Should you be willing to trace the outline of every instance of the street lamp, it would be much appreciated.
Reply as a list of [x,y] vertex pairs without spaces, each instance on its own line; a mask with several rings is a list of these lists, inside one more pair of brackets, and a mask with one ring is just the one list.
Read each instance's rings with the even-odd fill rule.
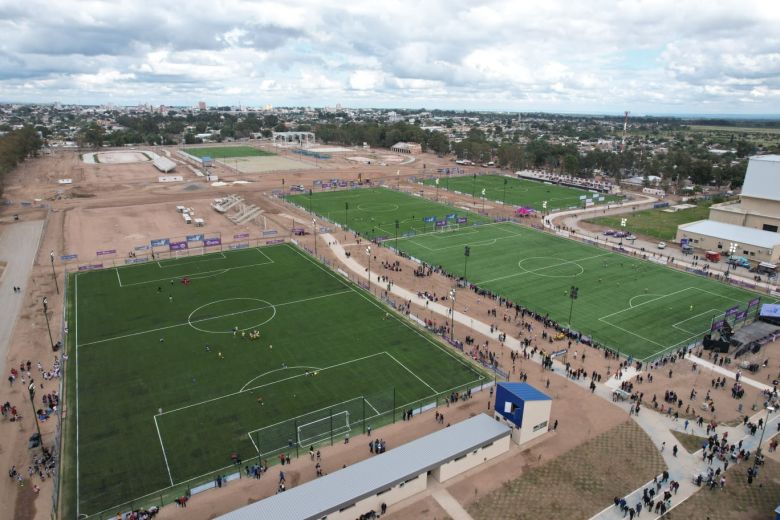
[[467,262],[470,255],[470,246],[466,245],[464,249],[464,282],[466,281],[467,277]]
[[398,241],[399,225],[399,221],[397,218],[395,221],[395,245],[396,253],[398,250]]
[[548,204],[546,200],[542,202],[543,215],[546,215],[547,213],[547,206]]
[[348,227],[348,212],[349,206],[348,202],[345,202],[345,229],[349,228]]
[[309,192],[309,212],[312,213],[312,190],[310,187]]
[[729,259],[727,269],[727,273],[734,264],[732,260],[732,258],[735,254],[739,246],[739,244],[731,242],[729,248]]
[[473,176],[472,198],[472,204],[474,204],[475,200],[475,196],[476,178],[476,173],[474,173]]
[[316,219],[312,217],[312,225],[314,232],[314,244],[315,256],[317,256],[317,228]]
[[456,296],[456,292],[454,288],[452,288],[449,293],[449,295],[451,302],[451,325],[450,336],[454,341],[454,311]]
[[59,294],[59,291],[57,278],[55,269],[54,264],[55,254],[53,249],[50,253],[50,257],[53,277],[57,294]]
[[436,199],[438,202],[439,198],[439,178],[437,178],[435,179],[436,193]]
[[48,315],[48,302],[47,297],[44,297],[42,302],[43,304],[43,313],[46,320],[47,327],[48,333],[50,340],[50,344],[53,351],[55,350],[52,336],[50,326]]
[[482,205],[482,212],[484,215],[485,211],[486,191],[486,190],[484,187],[481,192],[481,196],[483,204]]
[[37,412],[35,408],[34,400],[35,392],[35,383],[31,380],[28,387],[28,391],[35,421],[38,438],[40,444],[43,452],[43,443],[38,421]]
[[366,254],[368,257],[368,290],[371,291],[371,276],[370,272],[371,252],[371,247],[367,246],[366,250]]
[[621,218],[621,222],[620,224],[623,229],[623,232],[621,232],[620,242],[619,244],[622,248],[622,243],[623,237],[627,223],[627,218]]
[[574,302],[578,297],[578,287],[572,286],[571,285],[569,296],[571,300],[570,307],[569,319],[568,320],[569,328],[571,331],[571,326],[573,307]]
[[754,476],[757,474],[757,470],[758,460],[761,455],[761,446],[763,442],[764,434],[767,428],[770,416],[771,413],[775,411],[775,408],[771,406],[767,406],[767,414],[761,432],[760,440],[756,452],[754,456],[754,463],[752,468]]

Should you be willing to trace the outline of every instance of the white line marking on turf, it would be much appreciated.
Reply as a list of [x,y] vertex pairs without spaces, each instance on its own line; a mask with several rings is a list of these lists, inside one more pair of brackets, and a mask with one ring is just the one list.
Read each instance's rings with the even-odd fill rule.
[[688,290],[695,289],[695,287],[686,287],[686,288],[663,295],[651,299],[640,303],[631,307],[630,306],[615,312],[606,315],[599,318],[599,320],[603,320],[610,317],[623,312],[634,309],[667,297],[675,295]]
[[240,390],[244,391],[243,390],[249,385],[253,382],[269,374],[284,370],[293,369],[310,369],[318,371],[323,369],[319,367],[307,366],[292,366],[290,367],[285,367],[272,370],[263,373],[248,381]]
[[197,320],[180,323],[148,330],[136,332],[95,341],[84,343],[81,346],[91,345],[108,342],[119,339],[136,336],[183,326],[222,318],[265,309],[267,308],[285,306],[335,296],[352,292],[352,290],[347,290],[313,297],[275,304],[268,306],[253,308],[217,316],[214,316]]
[[159,428],[157,421],[157,417],[155,416],[153,417],[158,435],[159,440],[168,474],[171,485],[172,487],[174,484],[171,474],[171,471],[169,466],[165,449],[163,443]]
[[366,404],[375,412],[375,416],[381,415],[379,411],[368,401],[365,397],[363,398]]
[[75,300],[74,304],[75,316],[75,359],[76,367],[75,376],[76,398],[76,482],[76,506],[77,518],[79,518],[80,504],[79,491],[80,493],[80,473],[79,450],[79,373],[78,350],[79,345],[78,338],[78,325],[79,321],[78,316],[78,274],[74,276],[75,292]]
[[175,278],[190,277],[188,278],[196,279],[208,277],[207,275],[220,275],[232,270],[254,267],[272,264],[275,262],[271,261],[269,262],[265,262],[238,266],[194,273],[176,274],[162,278],[150,280],[145,280],[140,282],[126,283],[122,284],[121,287],[126,287],[166,281],[170,280],[172,277]]
[[435,393],[438,393],[435,389],[422,379],[415,373],[395,358],[392,354],[388,353],[386,354],[391,357],[397,363],[405,369],[411,374]]
[[559,263],[535,269],[528,270],[492,279],[476,282],[475,285],[480,285],[493,282],[526,274],[531,274],[552,268],[570,264],[574,264],[578,262],[597,258],[614,254],[611,252],[578,259],[569,260]]
[[[234,392],[217,397],[163,412],[156,415],[159,416],[165,415],[212,402],[237,395],[271,385],[306,376],[303,374],[296,374],[298,375],[292,376],[268,383],[252,387],[242,389],[236,392]],[[385,352],[378,352],[360,358],[356,358],[320,369],[322,371],[361,361],[373,357],[384,354],[388,354]]]
[[716,309],[709,309],[705,311],[685,319],[672,324],[672,327],[677,328],[677,329],[689,334],[691,333],[691,331],[677,325],[681,324],[706,314],[709,314],[713,312],[717,315],[719,314],[723,314],[723,312]]

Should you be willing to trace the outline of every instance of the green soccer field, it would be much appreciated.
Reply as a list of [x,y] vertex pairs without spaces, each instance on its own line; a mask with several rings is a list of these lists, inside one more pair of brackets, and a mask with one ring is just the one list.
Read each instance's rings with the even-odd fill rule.
[[184,151],[189,154],[200,158],[209,156],[213,159],[218,159],[238,157],[267,156],[272,156],[276,154],[248,146],[224,146],[220,147],[184,148]]
[[[478,175],[476,176],[461,176],[453,177],[445,176],[438,178],[440,189],[460,192],[467,195],[474,195],[478,200],[485,189],[485,197],[490,201],[501,201],[513,205],[533,208],[537,210],[543,210],[543,201],[547,201],[549,210],[561,209],[572,207],[582,207],[583,201],[579,198],[584,195],[588,198],[603,196],[605,200],[599,203],[606,203],[622,199],[612,195],[598,194],[585,190],[563,186],[548,184],[542,182],[496,175]],[[425,179],[424,184],[431,186],[436,186],[436,179]]]
[[[571,326],[603,344],[639,359],[648,359],[698,339],[710,329],[713,318],[722,316],[725,310],[737,305],[743,307],[758,294],[656,264],[510,223],[487,224],[484,217],[464,212],[470,224],[479,220],[483,225],[469,225],[450,230],[432,231],[431,226],[406,234],[399,232],[398,249],[429,264],[442,266],[452,274],[466,277],[471,282],[542,314],[546,314],[563,325],[568,324],[571,301],[568,295],[571,285],[579,287],[579,296],[573,307]],[[345,217],[342,201],[350,201],[349,227],[369,237],[391,237],[392,223],[397,219],[401,222],[419,222],[420,207],[424,207],[424,213],[440,215],[449,211],[450,207],[387,189],[373,189],[318,193],[312,196],[312,209],[343,225]],[[309,195],[289,198],[308,209]],[[352,207],[363,208],[359,218],[352,218]],[[470,246],[470,255],[466,263],[464,247]]]
[[[208,481],[215,471],[231,472],[231,453],[236,453],[248,463],[259,455],[273,463],[279,452],[307,451],[310,445],[341,441],[346,433],[361,433],[365,424],[377,428],[400,417],[400,411],[434,401],[440,395],[481,383],[485,376],[462,357],[387,310],[371,296],[320,265],[293,246],[284,244],[73,274],[69,283],[71,359],[75,360],[75,400],[69,401],[69,416],[75,416],[75,455],[75,500],[80,515],[115,515],[120,504],[149,495],[154,501],[169,490]],[[260,339],[249,339],[253,331],[259,331]]]
[[[347,227],[369,238],[396,237],[395,223],[398,219],[398,237],[406,234],[427,233],[441,228],[436,226],[436,221],[447,223],[448,228],[468,226],[476,222],[483,223],[491,222],[492,219],[470,212],[463,208],[442,205],[422,198],[383,188],[373,188],[357,190],[324,192],[314,194],[288,196],[287,200],[328,219],[342,224],[346,222]],[[458,217],[467,219],[465,223],[457,224]],[[426,222],[424,219],[432,217],[434,221]]]
[[610,227],[614,229],[620,229],[622,218],[627,218],[627,224],[624,230],[634,233],[653,237],[661,240],[674,241],[679,225],[709,218],[710,204],[703,204],[692,208],[671,212],[660,209],[652,209],[634,212],[629,215],[621,215],[597,217],[587,220],[587,222]]

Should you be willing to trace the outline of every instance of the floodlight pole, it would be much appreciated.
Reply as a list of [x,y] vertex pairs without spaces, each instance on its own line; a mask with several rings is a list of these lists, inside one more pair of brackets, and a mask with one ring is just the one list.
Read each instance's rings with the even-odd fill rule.
[[47,327],[48,333],[50,340],[50,344],[53,351],[54,351],[54,345],[52,336],[50,326],[48,315],[48,301],[46,297],[44,297],[42,302],[43,306],[43,313],[46,320]]
[[476,177],[476,173],[474,173],[473,176],[472,198],[472,204],[474,204],[475,200],[475,193]]
[[775,410],[772,406],[767,406],[767,414],[761,432],[760,440],[754,456],[754,463],[752,467],[754,476],[755,479],[757,468],[758,462],[758,458],[761,454],[761,446],[763,442],[764,434],[767,428],[770,414]]
[[347,202],[345,202],[345,230],[348,229],[348,215],[349,203]]
[[310,187],[309,192],[309,212],[312,213],[312,190]]
[[509,179],[504,178],[503,198],[503,205],[506,205],[506,191],[508,180]]
[[578,295],[578,288],[574,286],[571,286],[569,296],[571,300],[570,307],[569,320],[568,318],[569,329],[571,330],[571,324],[573,308],[574,301],[577,299]]
[[371,291],[371,275],[370,271],[371,253],[371,248],[369,245],[366,249],[366,253],[368,257],[368,289],[370,293]]
[[317,256],[317,228],[316,219],[312,217],[312,224],[314,232],[314,246],[315,256]]
[[55,254],[53,250],[50,253],[50,257],[51,263],[52,273],[55,284],[55,286],[57,294],[59,294],[58,282],[54,265]]
[[469,246],[465,246],[464,253],[464,281],[466,281],[467,277],[467,262],[470,255],[470,248]]
[[454,308],[455,306],[456,292],[454,288],[452,288],[449,293],[451,301],[451,325],[450,336],[454,341]]
[[398,241],[399,225],[399,221],[397,218],[395,221],[395,247],[397,253],[398,251]]

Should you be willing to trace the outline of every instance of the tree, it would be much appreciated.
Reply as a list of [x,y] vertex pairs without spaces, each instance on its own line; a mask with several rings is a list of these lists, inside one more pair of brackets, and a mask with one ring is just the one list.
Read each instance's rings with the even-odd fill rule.
[[102,127],[100,127],[97,123],[93,122],[87,126],[81,128],[77,135],[76,141],[79,147],[89,146],[93,148],[98,148],[102,146],[105,138],[105,133]]

